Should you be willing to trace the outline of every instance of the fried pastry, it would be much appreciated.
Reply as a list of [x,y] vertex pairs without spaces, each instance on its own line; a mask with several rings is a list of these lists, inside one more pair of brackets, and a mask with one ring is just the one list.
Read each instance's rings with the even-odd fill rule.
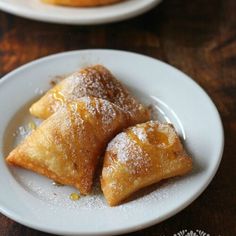
[[119,132],[124,128],[127,128],[127,115],[124,111],[114,104],[108,101],[102,99],[90,97],[83,97],[72,103],[65,105],[46,120],[35,130],[17,147],[12,151],[6,159],[7,163],[17,165],[31,170],[46,176],[61,184],[70,185],[79,189],[82,194],[88,194],[91,190],[94,173],[99,158],[102,154],[108,142]]
[[115,104],[125,111],[129,113],[131,118],[130,121],[130,126],[138,123],[142,123],[150,120],[150,114],[149,110],[139,103],[119,81],[104,67],[100,65],[96,65],[94,66],[88,67],[76,72],[62,81],[50,90],[38,101],[31,106],[30,110],[31,114],[37,117],[42,119],[46,119],[56,111],[64,104],[76,100],[81,97],[86,96],[91,96],[100,98],[105,99]]
[[121,1],[123,0],[42,0],[43,2],[51,4],[62,5],[66,6],[83,7],[89,7],[105,5],[116,3]]
[[150,185],[171,177],[184,175],[192,169],[192,160],[186,153],[172,125],[168,124],[162,124],[156,121],[150,121],[146,123],[136,125],[117,135],[109,144],[105,153],[101,181],[101,186],[106,199],[110,206],[114,206],[120,203],[136,191]]

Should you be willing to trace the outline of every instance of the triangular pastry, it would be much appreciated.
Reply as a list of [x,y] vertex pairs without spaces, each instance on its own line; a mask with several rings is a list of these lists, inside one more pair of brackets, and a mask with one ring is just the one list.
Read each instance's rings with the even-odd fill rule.
[[71,185],[79,189],[82,194],[88,194],[91,190],[92,183],[96,166],[99,158],[103,153],[108,142],[120,131],[128,126],[128,120],[127,115],[124,111],[114,104],[106,100],[90,97],[84,97],[75,102],[65,105],[46,120],[34,131],[17,147],[12,151],[6,159],[8,163],[20,166],[32,170],[48,177],[62,184]]
[[105,153],[101,181],[101,186],[107,202],[112,206],[119,204],[133,193],[142,188],[160,181],[171,177],[183,175],[189,172],[192,168],[192,160],[186,153],[172,125],[168,124],[161,124],[156,121],[151,121],[146,123],[136,125],[117,135],[109,144]]
[[147,108],[146,108],[135,99],[129,92],[111,73],[111,72],[104,67],[100,65],[94,65],[96,66],[87,67],[79,71],[74,73],[68,77],[63,80],[51,89],[39,100],[31,106],[30,110],[31,114],[42,119],[46,119],[56,111],[64,104],[75,100],[81,97],[87,96],[91,96],[100,98],[105,99],[112,102],[118,106],[126,112],[130,113],[131,118],[130,123],[132,125],[139,123],[142,123],[150,119],[150,114]]

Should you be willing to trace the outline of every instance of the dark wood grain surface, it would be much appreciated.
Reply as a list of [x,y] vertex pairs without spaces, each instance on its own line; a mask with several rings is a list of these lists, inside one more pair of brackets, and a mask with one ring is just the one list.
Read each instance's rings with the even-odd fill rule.
[[[21,65],[34,59],[54,53],[71,50],[90,48],[107,48],[127,50],[149,55],[167,62],[188,74],[206,90],[215,103],[221,115],[225,131],[225,150],[220,168],[212,182],[204,193],[193,203],[184,210],[168,220],[138,232],[128,235],[172,235],[183,229],[195,230],[200,228],[211,235],[236,236],[236,0],[196,0],[192,1],[186,0],[165,0],[158,7],[144,15],[124,22],[97,26],[74,26],[50,24],[27,20],[0,12],[0,77]],[[40,236],[48,234],[25,227],[0,214],[0,236],[7,236]]]

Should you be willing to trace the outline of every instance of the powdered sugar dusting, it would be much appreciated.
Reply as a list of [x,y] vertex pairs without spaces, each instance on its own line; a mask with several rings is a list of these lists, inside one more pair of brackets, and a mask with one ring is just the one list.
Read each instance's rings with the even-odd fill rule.
[[110,124],[112,120],[113,121],[116,117],[117,113],[115,109],[114,108],[111,103],[105,100],[104,100],[101,105],[101,110],[103,115],[102,120],[103,125],[106,127],[106,125]]
[[[15,142],[14,147],[17,143],[18,144],[24,139],[33,131],[32,127],[35,126],[35,128],[42,122],[38,119],[31,117],[27,119],[26,120],[22,125],[21,125],[15,128],[15,129],[12,135],[15,139],[14,144]],[[34,125],[31,125],[32,124]]]
[[101,121],[103,125],[102,126],[105,131],[109,128],[112,123],[117,117],[118,112],[119,110],[122,111],[121,109],[114,104],[108,101],[103,99],[99,99],[91,97],[83,97],[78,100],[85,104],[86,111],[92,115],[94,117],[98,116],[97,115],[101,116]]
[[34,91],[34,92],[36,95],[40,95],[44,94],[44,90],[40,88],[36,88]]
[[132,130],[135,135],[143,142],[145,142],[147,139],[147,135],[144,129],[140,128],[133,127]]
[[177,135],[172,125],[167,123],[159,123],[161,122],[154,120],[150,120],[152,121],[147,122],[144,124],[139,124],[131,128],[132,131],[137,137],[140,141],[149,143],[149,134],[152,134],[157,135],[157,131],[159,134],[163,134],[168,139],[168,143],[161,143],[163,142],[156,143],[156,146],[159,147],[166,148],[173,144]]
[[[81,196],[78,201],[72,201],[70,198],[70,194],[74,192],[80,193],[79,191],[71,187],[67,186],[54,186],[51,180],[24,169],[16,168],[12,168],[13,174],[18,182],[24,189],[35,197],[47,204],[50,209],[55,210],[57,207],[74,211],[83,210],[88,210],[105,209],[110,208],[105,199],[101,191],[98,179],[93,190],[92,194],[87,196]],[[132,199],[128,202],[115,207],[116,208],[123,211],[126,211],[135,207],[142,207],[146,205],[154,204],[172,197],[181,187],[182,182],[178,183],[178,177],[177,179],[166,181],[164,183],[146,188],[142,191],[134,195]]]
[[15,132],[14,131],[13,136],[18,136],[18,135],[22,137],[23,138],[24,138],[31,132],[26,128],[28,127],[23,126],[19,126]]
[[130,114],[133,119],[138,119],[138,116],[140,116],[141,120],[146,120],[147,114],[147,110],[131,95],[128,91],[107,69],[100,65],[96,65],[83,69],[78,72],[76,72],[62,81],[63,85],[61,88],[61,92],[68,101],[74,100],[86,96],[90,96],[100,98],[102,98],[111,102]]
[[[70,198],[70,194],[74,192],[79,192],[74,188],[67,186],[62,186],[58,187],[53,185],[51,180],[45,177],[39,175],[30,171],[19,168],[12,168],[13,174],[15,178],[23,188],[33,196],[44,202],[51,210],[55,210],[59,207],[60,208],[67,209],[71,211],[78,211],[81,209],[89,210],[104,209],[110,208],[106,202],[100,188],[99,177],[95,183],[92,194],[87,196],[83,196],[77,201],[72,201]],[[175,193],[177,191],[180,189],[178,181],[174,180],[170,180],[163,184],[146,188],[142,191],[137,194],[133,194],[133,200],[115,207],[116,208],[122,211],[126,211],[135,207],[143,207],[146,205],[154,204],[172,197]],[[132,145],[132,141],[124,142],[125,137],[122,133],[118,135],[122,146],[124,148],[128,145]],[[128,161],[122,154],[118,157],[123,161]],[[118,143],[111,142],[108,148],[115,148],[111,145],[118,145]],[[136,150],[136,156],[141,150]]]
[[[131,139],[127,133],[123,132],[119,134],[109,143],[107,150],[108,152],[110,151],[116,155],[117,159],[118,160],[112,160],[112,161],[115,166],[117,162],[118,163],[125,164],[127,172],[131,174],[136,174],[142,171],[148,171],[148,166],[150,166],[150,159],[146,152],[145,151],[141,149],[141,147],[135,143],[135,141]],[[112,165],[109,166],[104,168],[104,175],[109,174],[114,170]]]
[[[106,202],[100,188],[99,177],[96,181],[92,194],[87,196],[83,196],[77,201],[71,201],[69,197],[72,192],[79,192],[74,188],[67,186],[63,186],[59,187],[53,185],[51,180],[47,178],[37,174],[30,171],[19,168],[11,168],[13,175],[20,185],[30,194],[36,198],[44,202],[51,210],[55,210],[59,207],[60,208],[67,209],[74,212],[77,212],[81,209],[89,210],[104,209],[110,208]],[[161,200],[161,202],[173,197],[173,196],[181,187],[182,182],[179,183],[177,179],[171,180],[160,185],[150,187],[145,189],[137,194],[133,194],[133,200],[115,207],[116,208],[122,211],[126,211],[138,207],[142,207],[147,206],[151,204],[157,204],[160,208],[162,204],[158,204]],[[119,139],[125,149],[127,143],[122,141],[125,137],[122,133],[117,136],[121,136]],[[111,141],[108,148],[115,148],[111,145],[118,145]],[[121,154],[120,158],[124,161],[127,160]],[[133,144],[129,142],[128,140],[128,146]]]

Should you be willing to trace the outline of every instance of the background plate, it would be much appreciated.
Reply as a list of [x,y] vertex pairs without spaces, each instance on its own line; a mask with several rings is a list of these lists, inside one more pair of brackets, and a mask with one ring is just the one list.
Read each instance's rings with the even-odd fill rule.
[[119,21],[133,17],[143,13],[149,10],[161,2],[161,0],[127,0],[123,2],[111,5],[91,8],[83,8],[67,7],[44,4],[39,0],[0,0],[0,9],[7,12],[20,16],[31,19],[42,21],[55,23],[84,25],[91,24],[98,24],[114,22]]

